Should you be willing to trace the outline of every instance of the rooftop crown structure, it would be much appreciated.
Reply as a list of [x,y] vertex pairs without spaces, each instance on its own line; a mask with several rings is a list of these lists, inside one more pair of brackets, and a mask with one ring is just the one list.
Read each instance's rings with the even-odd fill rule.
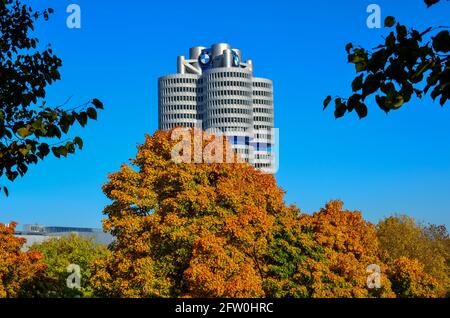
[[274,143],[274,131],[273,84],[271,80],[253,76],[253,64],[251,60],[242,61],[242,54],[240,50],[236,49],[225,43],[218,43],[209,48],[198,46],[190,49],[189,60],[180,55],[177,60],[177,73],[160,77],[158,84],[159,95],[158,110],[159,130],[169,130],[177,126],[190,127],[200,127],[205,130],[220,131],[226,135],[236,151],[247,161],[265,172],[273,173],[275,168],[275,156],[272,150]]

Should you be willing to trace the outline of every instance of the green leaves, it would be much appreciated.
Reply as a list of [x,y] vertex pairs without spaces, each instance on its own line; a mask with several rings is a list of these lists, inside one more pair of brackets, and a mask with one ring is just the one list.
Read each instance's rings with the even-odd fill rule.
[[[40,253],[44,256],[45,261],[48,265],[46,273],[47,277],[51,280],[52,284],[45,285],[41,292],[42,297],[74,298],[75,297],[92,297],[92,287],[89,281],[92,274],[91,268],[94,262],[107,256],[108,252],[107,246],[94,243],[93,238],[87,238],[74,234],[58,238],[54,238],[41,243],[35,244],[30,248],[30,251]],[[71,289],[67,287],[67,268],[68,264],[77,264],[83,270],[82,274],[81,289]]]
[[353,50],[353,52],[348,55],[348,62],[351,63],[355,64],[355,69],[357,72],[361,72],[365,70],[367,66],[368,60],[368,53],[365,49],[357,48]]
[[[352,43],[348,43],[345,47],[348,57],[348,62],[354,65],[357,74],[351,82],[351,87],[353,94],[348,98],[335,97],[335,117],[340,118],[346,113],[355,110],[360,119],[367,116],[368,112],[367,101],[369,97],[374,96],[376,105],[385,112],[398,109],[410,101],[415,96],[421,98],[431,90],[430,96],[433,100],[437,99],[442,107],[450,98],[450,47],[450,32],[446,30],[439,30],[433,37],[432,32],[446,27],[429,27],[421,32],[396,22],[395,17],[389,16],[385,18],[385,26],[389,28],[395,27],[386,37],[383,42],[371,50],[367,50],[361,47],[354,47]],[[324,110],[331,100],[329,95],[324,102]],[[423,89],[422,82],[427,82]]]
[[0,75],[2,91],[0,97],[0,178],[5,176],[11,181],[27,173],[29,164],[35,164],[51,153],[58,157],[64,157],[83,147],[83,140],[79,137],[75,137],[73,142],[65,142],[62,146],[60,140],[69,134],[70,128],[77,122],[84,128],[90,120],[96,120],[98,116],[97,109],[103,109],[103,103],[96,98],[83,105],[65,110],[66,103],[58,107],[48,107],[42,99],[46,96],[47,86],[60,79],[59,69],[63,63],[54,53],[50,46],[39,49],[39,38],[31,37],[34,32],[34,23],[40,18],[48,19],[54,9],[48,9],[38,13],[21,1],[9,1],[1,0],[0,5],[0,66]]
[[54,156],[58,158],[63,157],[67,157],[68,154],[73,154],[75,151],[75,146],[76,146],[81,150],[83,147],[83,142],[81,138],[77,136],[72,140],[74,141],[68,141],[64,144],[66,145],[56,146],[52,147],[51,150]]

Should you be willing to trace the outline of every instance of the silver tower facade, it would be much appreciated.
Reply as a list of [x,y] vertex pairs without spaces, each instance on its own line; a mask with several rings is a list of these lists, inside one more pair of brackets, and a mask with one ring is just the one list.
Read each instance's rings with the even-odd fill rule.
[[189,59],[179,55],[177,62],[177,74],[168,75],[160,77],[158,83],[158,124],[160,130],[169,130],[178,126],[189,127],[200,127],[205,130],[220,132],[225,134],[235,150],[246,160],[257,168],[270,173],[274,172],[276,158],[272,149],[274,145],[274,125],[273,84],[271,80],[253,76],[253,64],[251,60],[242,61],[242,54],[240,50],[232,48],[228,43],[218,43],[209,48],[198,46],[190,49]]

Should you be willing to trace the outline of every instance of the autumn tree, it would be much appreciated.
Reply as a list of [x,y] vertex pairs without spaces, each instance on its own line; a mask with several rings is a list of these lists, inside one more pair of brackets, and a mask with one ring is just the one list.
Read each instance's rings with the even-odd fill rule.
[[[366,117],[368,112],[367,99],[373,95],[377,106],[387,113],[401,107],[415,97],[421,98],[428,92],[433,100],[438,99],[441,106],[445,105],[450,98],[450,39],[449,26],[438,26],[430,27],[424,30],[418,30],[396,22],[394,17],[389,16],[384,20],[385,27],[394,29],[385,37],[385,41],[371,50],[360,47],[354,47],[352,43],[347,44],[346,49],[349,63],[354,64],[357,75],[351,83],[353,94],[347,98],[328,96],[324,102],[324,110],[334,98],[335,109],[334,114],[337,119],[354,110],[360,118]],[[440,0],[424,0],[428,7],[437,4]],[[442,7],[449,4],[441,3]]]
[[12,223],[8,225],[0,224],[0,298],[26,297],[39,296],[40,285],[45,279],[45,273],[47,266],[42,260],[42,254],[35,251],[29,251],[25,252],[21,251],[26,239],[15,237],[14,235],[16,224]]
[[[298,221],[283,224],[284,231],[274,247],[271,254],[276,256],[270,266],[272,277],[272,290],[276,291],[275,297],[396,297],[390,287],[390,283],[386,276],[387,266],[379,259],[379,247],[374,226],[362,219],[361,212],[355,211],[343,210],[343,201],[330,201],[324,208],[312,215],[300,214]],[[367,268],[374,263],[380,270],[380,286],[368,286],[367,281],[372,272]],[[277,278],[281,278],[282,285],[277,288]]]
[[[392,263],[392,269],[385,263],[374,225],[364,220],[360,212],[344,210],[342,201],[331,201],[322,209],[312,215],[303,214],[296,206],[287,207],[283,201],[283,191],[277,187],[274,176],[262,173],[246,163],[203,162],[206,156],[225,161],[231,148],[223,137],[210,135],[195,129],[177,128],[170,131],[158,131],[152,136],[147,136],[144,144],[139,146],[137,157],[131,160],[131,165],[123,164],[119,172],[109,175],[109,182],[103,186],[104,193],[113,202],[105,208],[104,228],[117,238],[110,246],[111,254],[96,262],[91,281],[95,296],[108,297],[390,297],[410,295],[436,296],[434,282],[413,260],[407,258]],[[399,261],[411,265],[402,272]],[[395,283],[396,290],[391,287],[390,276]],[[179,136],[188,138],[188,142],[178,140]],[[211,146],[223,146],[224,151]]]
[[[108,256],[108,251],[107,246],[95,243],[92,238],[88,238],[73,234],[66,236],[53,238],[41,243],[35,243],[29,248],[30,252],[38,253],[43,256],[42,260],[47,266],[46,277],[47,283],[41,293],[41,297],[55,297],[62,298],[85,297],[91,297],[93,292],[90,284],[90,280],[93,262]],[[72,264],[79,266],[80,270],[80,289],[74,288],[67,287],[67,279],[70,273],[67,272],[67,267]]]
[[301,213],[299,209],[292,207],[286,213],[278,215],[276,219],[273,237],[269,245],[269,251],[266,257],[267,269],[267,274],[263,285],[265,290],[266,296],[276,298],[290,297],[291,298],[308,298],[313,296],[313,290],[318,283],[320,284],[320,278],[315,280],[320,273],[327,270],[326,259],[323,247],[316,243],[314,239],[314,233],[308,228],[304,228],[300,220]]
[[445,295],[442,289],[442,285],[432,276],[426,273],[424,269],[424,265],[416,259],[410,259],[404,256],[401,256],[390,265],[388,272],[388,276],[392,284],[392,288],[398,297],[405,298],[428,298],[443,297]]
[[[442,295],[445,290],[450,291],[450,253],[450,240],[447,232],[444,226],[429,225],[425,225],[418,223],[411,217],[404,215],[398,215],[385,218],[377,224],[377,234],[383,253],[383,258],[385,262],[398,269],[398,263],[405,263],[405,261],[399,261],[400,258],[405,257],[410,259],[410,265],[408,268],[415,269],[422,271],[428,275],[432,276],[437,283],[435,287],[437,295],[440,287]],[[415,259],[420,265],[411,263]],[[397,270],[396,273],[401,273]]]
[[[138,147],[137,157],[131,161],[132,165],[122,165],[120,171],[109,175],[109,181],[103,188],[105,194],[113,202],[103,210],[107,218],[104,222],[104,229],[112,233],[117,239],[111,244],[112,254],[105,260],[97,262],[97,270],[92,280],[98,296],[140,297],[264,297],[263,283],[267,270],[266,257],[272,236],[276,216],[285,213],[288,208],[283,204],[283,191],[277,187],[274,177],[263,173],[244,163],[198,163],[194,163],[195,149],[204,150],[200,156],[202,160],[210,149],[212,157],[219,155],[220,161],[225,162],[230,150],[225,138],[199,131],[200,140],[196,139],[193,130],[184,130],[192,142],[185,154],[188,160],[177,163],[172,158],[172,152],[180,141],[171,139],[173,131],[158,131],[152,136],[147,136],[144,144]],[[217,149],[211,149],[210,145],[214,141],[226,150],[222,152]]]
[[[77,122],[83,127],[87,124],[88,120],[97,118],[97,109],[103,109],[103,104],[96,98],[84,104],[73,108],[67,108],[65,104],[55,107],[48,106],[45,101],[47,86],[60,79],[60,74],[59,70],[62,65],[61,59],[56,56],[50,46],[41,47],[38,38],[33,34],[35,23],[39,18],[48,19],[53,10],[34,11],[29,5],[22,4],[20,0],[1,0],[0,5],[0,179],[4,176],[11,181],[26,174],[29,165],[34,164],[46,157],[51,153],[58,158],[75,152],[76,148],[82,149],[83,141],[79,136],[60,140],[69,133],[69,129]],[[8,195],[7,187],[3,187],[4,192]]]

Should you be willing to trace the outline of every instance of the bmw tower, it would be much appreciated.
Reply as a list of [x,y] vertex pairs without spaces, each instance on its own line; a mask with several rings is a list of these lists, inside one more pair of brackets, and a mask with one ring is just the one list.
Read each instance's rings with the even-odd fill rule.
[[256,168],[269,173],[275,173],[275,148],[273,87],[272,80],[253,76],[253,64],[251,60],[242,61],[242,54],[240,50],[233,48],[228,43],[218,43],[209,48],[201,46],[190,48],[188,60],[185,56],[178,56],[177,63],[177,73],[160,77],[158,83],[158,125],[160,130],[169,130],[178,126],[187,127],[200,127],[205,130],[219,132],[226,135],[233,148],[246,161],[250,163]]

